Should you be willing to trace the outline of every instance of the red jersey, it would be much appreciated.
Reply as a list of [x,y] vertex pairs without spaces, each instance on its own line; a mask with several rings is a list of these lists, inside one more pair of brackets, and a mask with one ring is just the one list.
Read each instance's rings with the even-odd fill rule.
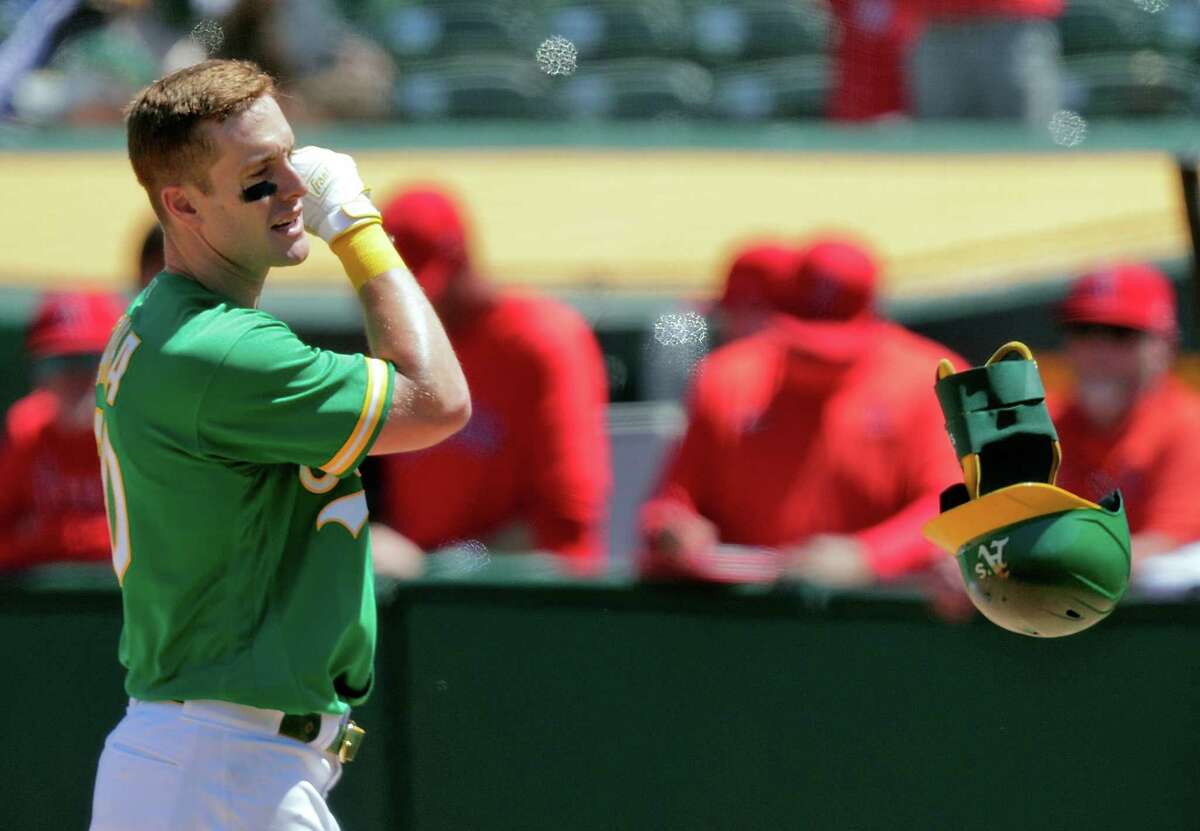
[[910,48],[920,32],[922,18],[917,7],[909,0],[830,0],[837,23],[838,39],[834,51],[835,77],[827,109],[830,118],[847,121],[865,120],[910,112],[906,67]]
[[45,389],[37,389],[12,404],[5,416],[5,431],[3,437],[4,442],[32,440],[34,434],[43,429],[56,417],[58,404],[55,394]]
[[474,320],[449,334],[471,390],[472,418],[466,427],[450,439],[422,451],[384,457],[381,503],[386,521],[427,551],[464,539],[485,540],[515,522],[529,527],[536,548],[562,555],[581,572],[595,567],[603,555],[603,526],[611,473],[605,422],[607,383],[602,355],[588,324],[570,307],[544,298],[505,296]]
[[921,526],[937,513],[939,491],[962,479],[933,389],[937,360],[945,356],[959,361],[949,350],[890,323],[879,322],[868,353],[845,365],[822,361],[789,346],[770,330],[715,351],[705,362],[691,393],[689,427],[667,470],[659,492],[643,511],[643,527],[649,535],[667,515],[683,506],[706,517],[717,526],[721,543],[767,547],[792,546],[817,533],[852,534],[865,546],[872,569],[884,579],[924,567],[940,554],[922,538]]
[[918,0],[917,4],[932,19],[969,19],[1002,17],[1007,18],[1058,18],[1062,13],[1065,6],[1064,0]]
[[1064,457],[1057,481],[1059,486],[1094,502],[1115,488],[1122,492],[1131,533],[1158,532],[1182,543],[1200,539],[1200,515],[1193,491],[1196,471],[1200,469],[1200,395],[1172,377],[1166,379],[1139,399],[1123,423],[1111,429],[1095,428],[1075,403],[1068,399],[1052,409]]
[[0,479],[10,485],[0,491],[0,569],[11,569],[61,561],[106,561],[112,556],[95,437],[90,429],[66,433],[55,423],[56,399],[40,390],[15,403],[7,415],[7,437],[0,454]]

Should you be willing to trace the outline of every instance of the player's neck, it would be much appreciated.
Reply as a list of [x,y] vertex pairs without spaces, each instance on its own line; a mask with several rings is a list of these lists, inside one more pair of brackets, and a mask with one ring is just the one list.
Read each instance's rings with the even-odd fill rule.
[[229,299],[241,306],[252,308],[256,307],[265,281],[267,271],[257,272],[246,269],[225,257],[200,238],[175,240],[168,234],[164,250],[164,270],[190,278],[213,292]]

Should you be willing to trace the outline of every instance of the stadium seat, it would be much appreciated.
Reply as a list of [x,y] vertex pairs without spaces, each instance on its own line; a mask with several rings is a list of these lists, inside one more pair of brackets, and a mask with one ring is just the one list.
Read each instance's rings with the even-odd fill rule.
[[698,60],[709,65],[744,59],[760,59],[822,53],[827,48],[829,37],[829,16],[824,4],[809,2],[781,2],[777,0],[757,0],[743,3],[711,3],[697,9],[691,20],[692,51]]
[[817,118],[823,115],[829,92],[830,83],[828,62],[824,57],[809,57],[770,60],[737,65],[717,75],[711,110],[714,116],[725,119],[744,121],[778,118]]
[[1200,59],[1200,2],[1173,3],[1161,12],[1161,48],[1166,51],[1183,56],[1188,56],[1195,60]]
[[1188,60],[1147,50],[1130,53],[1108,53],[1069,58],[1064,63],[1065,104],[1086,117],[1108,118],[1194,115],[1197,108],[1197,95],[1200,90],[1200,70]]
[[412,120],[433,120],[445,118],[537,118],[546,114],[546,94],[550,86],[550,79],[539,71],[532,59],[492,54],[463,56],[411,65],[402,69],[393,96],[395,115]]
[[582,59],[609,59],[623,57],[667,56],[681,54],[686,47],[687,19],[683,5],[677,0],[653,0],[649,3],[632,0],[587,0],[565,4],[549,15],[549,34],[561,35],[574,43]]
[[649,118],[672,115],[689,116],[702,115],[708,110],[713,88],[712,76],[703,68],[688,61],[649,58],[618,60],[587,66],[561,84],[556,98],[558,111],[571,118]]
[[1058,24],[1064,54],[1069,55],[1121,51],[1151,47],[1156,43],[1160,29],[1158,16],[1142,10],[1131,0],[1070,0]]
[[402,6],[388,11],[382,11],[373,16],[371,30],[380,43],[399,60],[425,57],[434,54],[439,47],[442,39],[442,19],[435,9],[422,6]]
[[533,13],[505,3],[481,2],[477,0],[452,0],[447,2],[400,6],[383,15],[377,36],[399,60],[437,56],[444,56],[483,51],[525,53],[536,47],[537,17]]

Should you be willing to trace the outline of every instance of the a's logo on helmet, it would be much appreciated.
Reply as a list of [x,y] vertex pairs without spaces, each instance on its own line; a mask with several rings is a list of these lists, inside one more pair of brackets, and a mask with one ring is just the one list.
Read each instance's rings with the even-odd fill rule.
[[991,540],[990,544],[981,544],[977,550],[978,559],[974,568],[976,574],[979,579],[986,579],[993,575],[1006,580],[1009,576],[1009,569],[1003,558],[1004,550],[1009,541],[1009,537]]

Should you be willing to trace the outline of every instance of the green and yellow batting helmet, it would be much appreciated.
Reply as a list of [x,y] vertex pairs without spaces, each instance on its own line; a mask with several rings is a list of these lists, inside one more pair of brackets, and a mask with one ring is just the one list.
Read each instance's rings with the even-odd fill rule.
[[1115,607],[1128,585],[1131,560],[1129,532],[1120,493],[1115,491],[1096,504],[1054,486],[1061,455],[1056,433],[1045,408],[1044,393],[1032,354],[1023,344],[1011,343],[999,349],[985,365],[956,374],[947,361],[939,365],[936,391],[966,480],[942,493],[942,512],[924,527],[925,537],[956,557],[971,601],[989,620],[1010,631],[1037,637],[1056,637],[1078,633],[1105,618]]

